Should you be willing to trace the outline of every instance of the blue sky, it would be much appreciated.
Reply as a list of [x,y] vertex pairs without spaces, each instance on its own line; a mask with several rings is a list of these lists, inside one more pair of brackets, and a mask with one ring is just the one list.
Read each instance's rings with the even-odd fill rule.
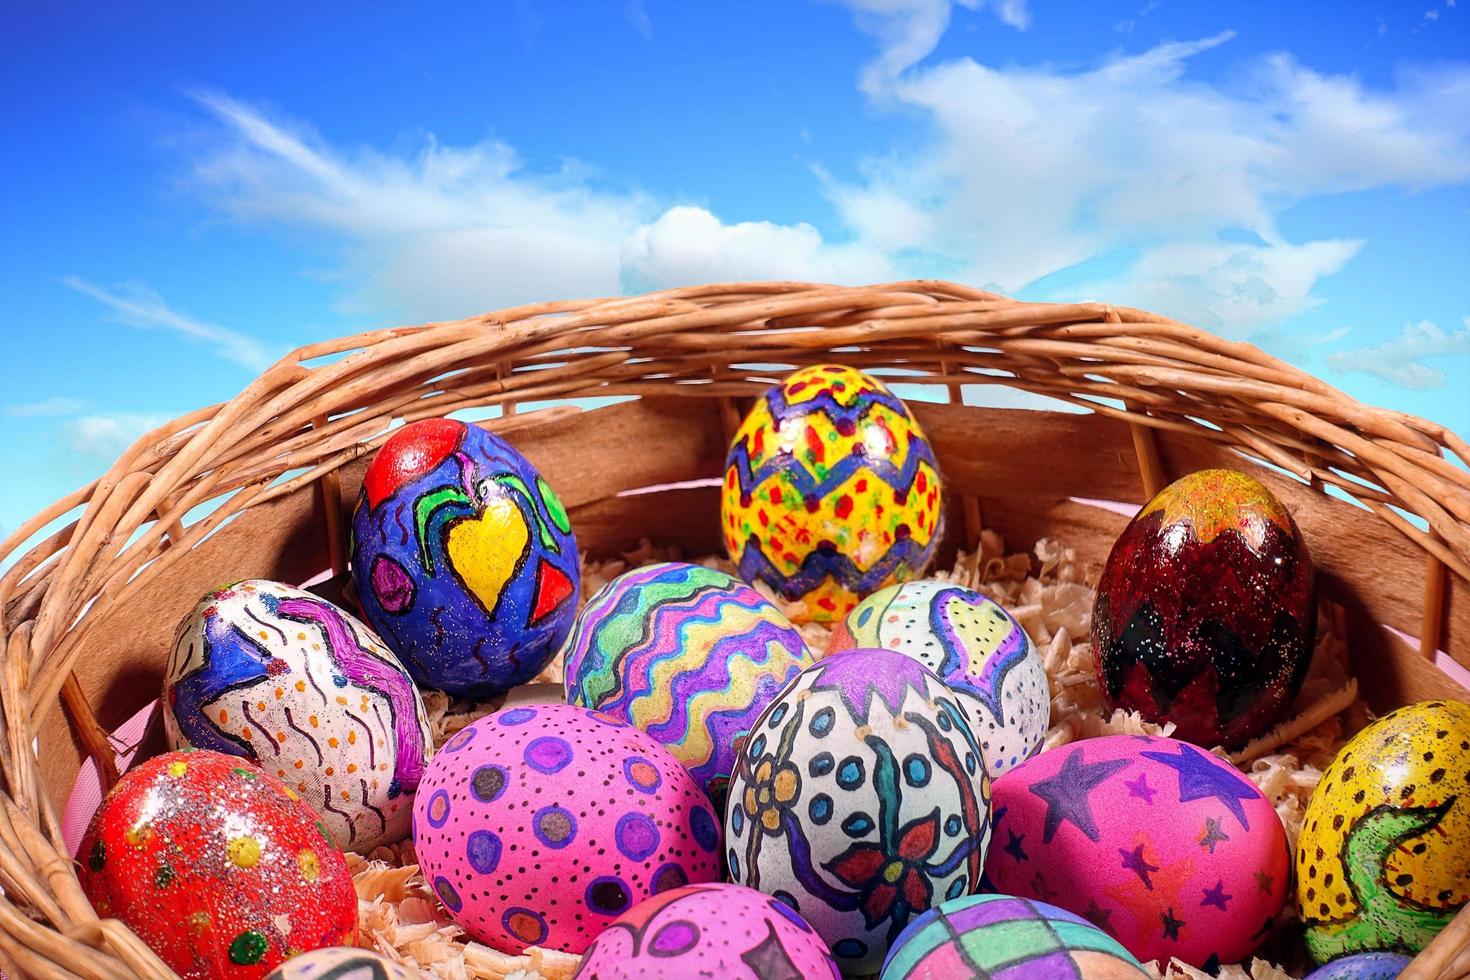
[[1369,402],[1404,409],[1470,433],[1470,1],[1200,5],[1167,0],[1066,4],[1019,0],[833,0],[821,3],[523,2],[431,6],[10,3],[0,18],[0,533],[100,472],[135,437],[161,421],[237,392],[271,359],[301,343],[373,327],[462,316],[517,302],[752,277],[858,282],[937,274],[1035,299],[1088,298],[1141,305],[1265,347]]

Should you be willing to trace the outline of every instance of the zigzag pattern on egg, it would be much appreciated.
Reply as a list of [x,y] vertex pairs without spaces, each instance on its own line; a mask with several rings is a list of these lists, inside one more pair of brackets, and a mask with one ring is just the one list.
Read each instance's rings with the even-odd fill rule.
[[846,366],[820,365],[798,370],[760,399],[741,425],[728,454],[722,504],[726,545],[746,581],[764,581],[789,601],[806,601],[806,618],[823,621],[839,618],[862,596],[886,585],[918,577],[931,559],[938,534],[941,497],[935,454],[904,404],[876,380]]
[[733,764],[734,750],[763,708],[799,670],[813,662],[798,631],[759,593],[722,572],[682,563],[664,563],[628,572],[611,582],[589,600],[566,646],[566,675],[569,702],[606,711],[644,730],[669,747],[703,786],[722,788]]

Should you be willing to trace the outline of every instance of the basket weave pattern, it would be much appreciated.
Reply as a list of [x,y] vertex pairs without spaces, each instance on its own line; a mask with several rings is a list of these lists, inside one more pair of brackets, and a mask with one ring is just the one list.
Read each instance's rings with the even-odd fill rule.
[[[106,655],[89,643],[99,621],[161,577],[234,516],[315,485],[325,502],[340,500],[339,470],[377,448],[395,423],[488,406],[591,396],[646,396],[716,399],[728,433],[740,418],[739,399],[757,395],[790,367],[837,359],[902,383],[938,386],[957,404],[967,386],[996,384],[1061,399],[1128,425],[1144,492],[1151,493],[1167,482],[1154,439],[1187,435],[1285,471],[1317,492],[1329,487],[1363,505],[1423,554],[1422,648],[1432,653],[1446,637],[1447,604],[1470,580],[1470,444],[1441,425],[1365,405],[1261,351],[1147,312],[1095,303],[1036,305],[945,282],[919,281],[855,288],[789,283],[737,283],[677,289],[634,298],[556,302],[517,307],[458,321],[379,331],[305,346],[279,361],[230,401],[200,409],[154,430],[129,448],[104,476],[36,515],[0,546],[15,563],[0,579],[0,647],[4,652],[0,753],[0,963],[10,974],[168,977],[173,975],[119,922],[97,919],[76,882],[34,744],[43,721],[64,704],[75,740],[97,764],[105,786],[115,780],[114,750],[77,678],[81,657]],[[325,506],[323,528],[335,573],[346,568],[342,507]],[[63,525],[21,555],[20,545],[63,517]],[[1466,662],[1470,636],[1450,636],[1450,653]],[[978,529],[978,504],[966,498],[965,527]],[[189,523],[185,516],[206,503],[215,509]]]

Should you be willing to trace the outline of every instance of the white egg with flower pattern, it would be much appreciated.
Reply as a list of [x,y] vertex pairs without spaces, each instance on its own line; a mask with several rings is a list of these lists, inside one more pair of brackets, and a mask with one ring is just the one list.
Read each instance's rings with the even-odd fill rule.
[[796,910],[827,941],[844,973],[873,973],[911,917],[946,900],[978,889],[990,832],[989,783],[979,745],[953,691],[915,659],[883,649],[854,649],[835,654],[802,672],[761,715],[740,752],[731,782],[725,824],[728,868],[734,881],[767,892]]

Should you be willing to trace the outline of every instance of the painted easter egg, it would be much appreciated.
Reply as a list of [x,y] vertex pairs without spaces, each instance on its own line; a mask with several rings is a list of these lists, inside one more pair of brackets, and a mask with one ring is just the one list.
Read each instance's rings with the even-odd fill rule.
[[515,955],[532,945],[580,954],[608,923],[648,896],[687,884],[719,879],[720,826],[708,799],[690,774],[651,736],[609,715],[569,705],[518,706],[485,716],[453,736],[432,760],[415,802],[414,847],[426,879],[455,920],[476,940]]
[[725,573],[687,563],[663,563],[628,571],[603,587],[581,610],[566,648],[566,690],[567,702],[607,712],[642,729],[664,744],[706,790],[722,800],[739,746],[762,710],[799,671],[815,662],[797,630],[781,612],[754,589]]
[[759,891],[727,882],[685,886],[645,899],[605,928],[588,950],[574,977],[584,980],[687,980],[698,977],[719,977],[728,980],[805,980],[840,979],[838,968],[821,937],[786,904]]
[[1405,954],[1385,952],[1371,952],[1350,955],[1333,961],[1315,970],[1306,976],[1305,980],[1394,980],[1411,963],[1411,958]]
[[1039,755],[994,781],[995,845],[989,851],[985,868],[989,891],[1050,902],[1090,921],[1120,941],[1140,961],[1175,958],[1198,967],[1238,962],[1254,949],[1285,902],[1289,885],[1289,860],[1284,829],[1270,801],[1231,764],[1187,742],[1149,736],[1107,736],[1074,742]]
[[329,947],[294,956],[267,975],[266,980],[415,980],[420,975],[369,950],[355,947]]
[[732,879],[771,894],[799,912],[827,941],[844,973],[873,973],[912,915],[978,888],[990,831],[989,783],[978,742],[952,690],[918,661],[885,649],[853,649],[830,656],[802,672],[763,712],[738,757],[726,812],[726,862]]
[[1382,950],[1416,953],[1446,925],[1470,897],[1470,704],[1452,701],[1426,701],[1400,708],[1363,729],[1344,747],[1325,771],[1308,804],[1296,854],[1297,904],[1309,950],[1319,963],[1352,952]]
[[464,697],[486,697],[532,680],[558,650],[571,627],[576,608],[579,577],[578,551],[567,512],[550,486],[521,454],[499,437],[479,427],[443,417],[407,424],[384,443],[367,469],[352,523],[351,564],[354,584],[367,620],[399,657],[418,683]]
[[799,369],[759,399],[738,430],[728,455],[722,501],[722,523],[728,550],[746,582],[764,581],[789,602],[802,602],[799,621],[833,622],[842,618],[859,599],[886,585],[919,577],[931,561],[938,535],[942,499],[935,457],[911,411],[879,381],[852,368],[828,364]]
[[1205,746],[1222,744],[1234,749],[1281,720],[1299,690],[1310,663],[1316,632],[1315,574],[1305,541],[1288,511],[1269,489],[1253,478],[1229,469],[1198,471],[1169,485],[1146,504],[1115,542],[1097,588],[1091,628],[1099,682],[1111,706],[1137,710],[1146,720],[1176,724],[1175,736]]
[[189,749],[149,759],[125,774],[104,800],[89,826],[78,851],[81,886],[100,916],[120,919],[183,978],[260,978],[293,953],[357,941],[357,897],[343,857],[315,813],[284,784],[240,757]]
[[995,978],[999,980],[1141,980],[1147,976],[1136,959],[1114,939],[1079,916],[1043,902],[1000,895],[972,895],[947,901],[915,918],[896,941],[884,965],[880,980],[951,980],[955,978]]
[[828,652],[858,647],[877,647],[897,651],[919,660],[942,678],[965,708],[975,734],[979,737],[989,774],[992,778],[1039,752],[1050,721],[1050,689],[1041,658],[1025,630],[1002,606],[978,592],[938,580],[922,580],[889,586],[861,601],[833,631]]
[[354,617],[318,596],[275,582],[252,579],[206,594],[179,626],[166,675],[162,705],[165,728],[171,747],[192,746],[250,758],[288,784],[317,811],[341,847],[363,851],[404,838],[410,827],[412,798],[433,744],[426,714],[417,689],[397,659]]

